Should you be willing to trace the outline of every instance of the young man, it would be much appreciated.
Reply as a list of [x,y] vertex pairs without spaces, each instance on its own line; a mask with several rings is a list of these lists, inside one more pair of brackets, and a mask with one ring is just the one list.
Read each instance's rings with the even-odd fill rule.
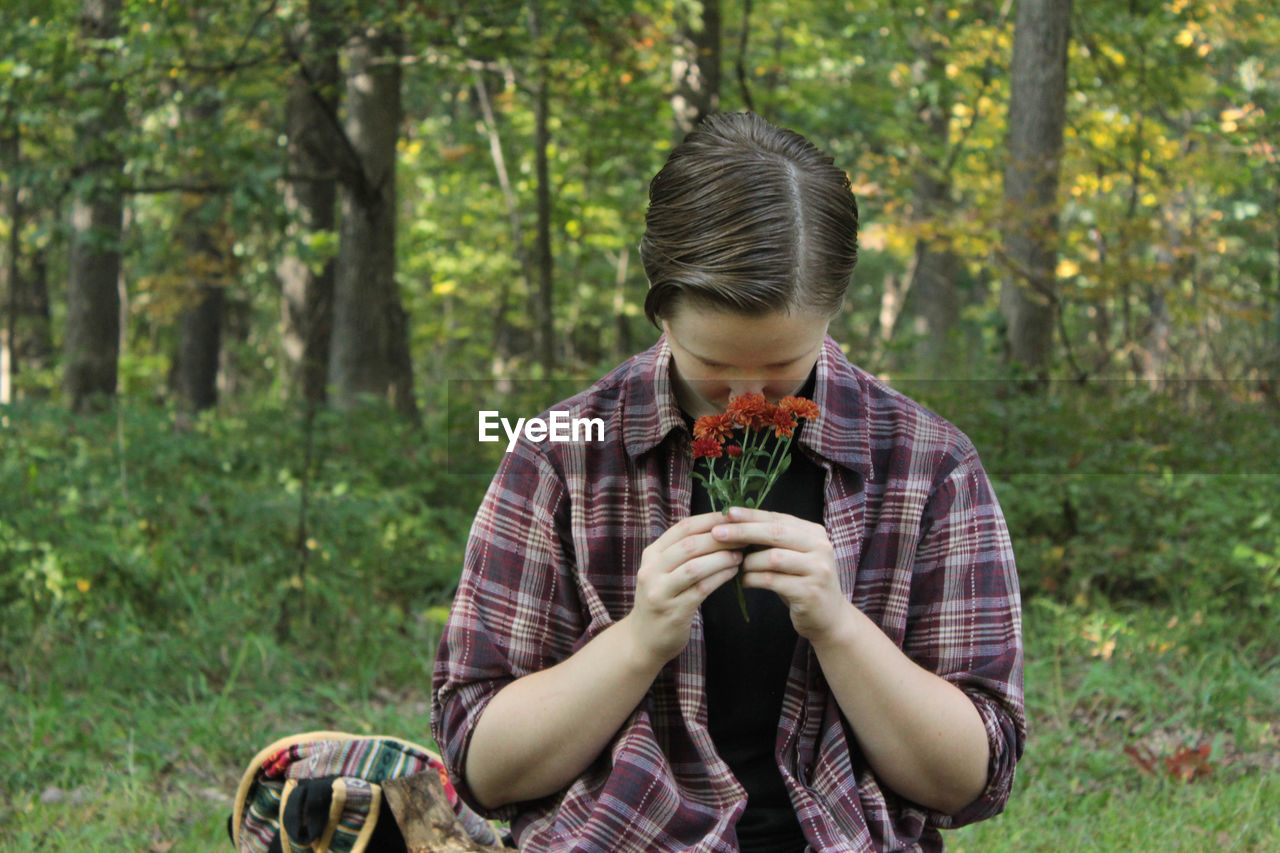
[[[642,253],[650,285],[645,311],[664,331],[660,341],[557,409],[606,422],[604,442],[520,444],[501,464],[473,525],[460,587],[436,660],[432,728],[463,797],[492,816],[509,819],[521,851],[861,851],[942,849],[939,829],[989,817],[1003,809],[1025,738],[1019,592],[1005,523],[973,446],[957,429],[852,366],[826,332],[857,260],[857,208],[846,175],[802,137],[747,114],[711,116],[677,148],[652,183]],[[689,425],[744,392],[775,399],[800,392],[816,401],[821,415],[796,433],[790,466],[762,508],[713,512],[693,473]],[[743,620],[729,581],[740,574],[749,599],[750,621]]]

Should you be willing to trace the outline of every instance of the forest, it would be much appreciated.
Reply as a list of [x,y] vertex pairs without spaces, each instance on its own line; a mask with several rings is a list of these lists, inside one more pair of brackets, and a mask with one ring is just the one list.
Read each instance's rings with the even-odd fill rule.
[[956,850],[1266,850],[1280,845],[1273,814],[1280,793],[1280,207],[1280,20],[1262,0],[918,0],[441,0],[4,0],[0,27],[0,720],[21,746],[0,763],[0,849],[225,849],[224,822],[243,762],[276,737],[313,728],[426,738],[431,662],[473,515],[503,448],[475,442],[478,409],[539,412],[658,339],[642,308],[647,284],[638,254],[649,181],[674,145],[709,112],[748,110],[807,136],[847,171],[861,210],[861,260],[831,332],[853,361],[958,424],[979,448],[1009,522],[1022,583],[1031,738],[1007,815],[947,835]]

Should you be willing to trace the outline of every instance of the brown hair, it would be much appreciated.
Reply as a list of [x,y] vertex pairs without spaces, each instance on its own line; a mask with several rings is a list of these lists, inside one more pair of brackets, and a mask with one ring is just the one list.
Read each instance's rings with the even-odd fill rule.
[[831,314],[839,309],[857,258],[858,209],[847,175],[802,135],[770,124],[752,112],[710,115],[673,150],[650,185],[650,201],[640,253],[650,285],[645,302],[646,317],[656,325],[685,299],[707,307],[750,314],[799,309]]

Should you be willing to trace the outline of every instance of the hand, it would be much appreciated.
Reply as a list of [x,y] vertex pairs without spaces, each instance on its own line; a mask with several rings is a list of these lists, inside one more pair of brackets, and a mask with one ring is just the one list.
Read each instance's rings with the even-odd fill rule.
[[760,546],[760,550],[748,554],[743,565],[743,586],[750,588],[767,589],[776,592],[788,605],[793,624],[798,634],[812,641],[822,639],[848,624],[850,606],[840,587],[833,547],[823,526],[787,514],[735,507],[712,530],[712,537],[727,547]]
[[634,606],[625,621],[631,625],[636,646],[645,658],[660,666],[678,655],[688,642],[694,613],[709,594],[736,574],[742,561],[742,554],[734,546],[714,539],[710,531],[726,517],[719,511],[688,517],[670,528],[643,551],[637,578]]

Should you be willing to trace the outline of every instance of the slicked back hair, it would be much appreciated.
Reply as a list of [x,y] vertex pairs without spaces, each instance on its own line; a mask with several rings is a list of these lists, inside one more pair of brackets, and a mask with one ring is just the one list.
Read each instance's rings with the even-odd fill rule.
[[829,316],[839,309],[857,259],[858,210],[848,177],[830,158],[797,133],[774,126],[753,113],[711,114],[674,149],[650,185],[650,199],[640,251],[650,285],[645,303],[646,316],[657,326],[681,304],[752,315],[800,310]]

